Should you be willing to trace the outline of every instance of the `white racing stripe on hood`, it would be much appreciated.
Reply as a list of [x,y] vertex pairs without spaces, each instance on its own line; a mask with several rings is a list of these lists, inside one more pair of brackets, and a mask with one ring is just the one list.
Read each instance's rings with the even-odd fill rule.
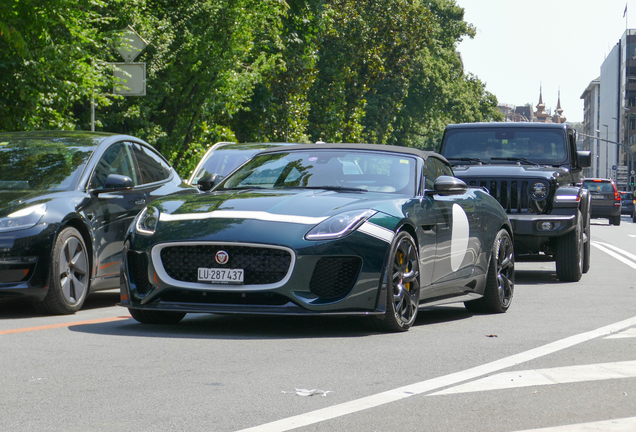
[[375,237],[388,243],[391,243],[395,233],[390,230],[367,221],[361,225],[357,230],[371,236]]
[[166,222],[190,220],[215,219],[247,219],[276,222],[280,222],[310,225],[315,225],[328,218],[326,217],[311,217],[275,214],[261,211],[243,211],[223,210],[211,211],[213,212],[197,213],[173,214],[160,213],[160,221]]

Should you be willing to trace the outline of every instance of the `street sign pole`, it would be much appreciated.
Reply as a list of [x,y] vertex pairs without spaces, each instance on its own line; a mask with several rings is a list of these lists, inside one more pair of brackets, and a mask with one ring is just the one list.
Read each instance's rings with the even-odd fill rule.
[[[113,67],[113,73],[118,82],[113,89],[113,93],[124,96],[145,96],[146,84],[146,63],[133,63],[134,61],[149,44],[129,25],[123,30],[122,42],[117,49],[118,52],[124,60],[124,63],[112,63]],[[91,131],[95,131],[95,109],[94,88],[91,94]]]

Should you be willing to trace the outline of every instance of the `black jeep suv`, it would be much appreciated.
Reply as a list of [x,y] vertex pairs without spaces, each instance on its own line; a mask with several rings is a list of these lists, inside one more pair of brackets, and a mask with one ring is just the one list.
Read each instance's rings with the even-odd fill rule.
[[481,123],[453,124],[446,127],[440,151],[453,165],[454,174],[469,185],[487,189],[492,196],[496,198],[508,214],[514,230],[515,256],[518,261],[556,261],[557,277],[562,281],[577,281],[588,271],[590,264],[590,200],[588,191],[581,187],[582,168],[590,166],[590,152],[576,150],[576,132],[565,124],[512,122],[500,123]]

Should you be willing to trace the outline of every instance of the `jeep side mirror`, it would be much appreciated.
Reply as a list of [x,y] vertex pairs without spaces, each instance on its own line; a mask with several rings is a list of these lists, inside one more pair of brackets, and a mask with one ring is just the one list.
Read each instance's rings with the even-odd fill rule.
[[589,151],[577,151],[578,163],[579,168],[586,168],[591,166],[591,152]]

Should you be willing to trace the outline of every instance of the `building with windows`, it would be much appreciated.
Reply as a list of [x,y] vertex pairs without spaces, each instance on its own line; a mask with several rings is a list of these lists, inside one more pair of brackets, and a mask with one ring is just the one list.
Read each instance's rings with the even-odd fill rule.
[[634,169],[634,151],[636,151],[636,29],[627,29],[610,52],[601,66],[601,76],[590,83],[581,97],[584,101],[584,128],[586,136],[585,149],[588,145],[593,155],[591,176],[615,179],[620,189],[631,189],[631,173]]
[[597,79],[592,80],[581,96],[584,101],[584,106],[583,133],[578,135],[583,138],[582,150],[591,151],[591,168],[585,168],[584,177],[600,177],[599,165],[600,151],[600,142],[598,138],[592,138],[599,136],[596,131],[600,129],[599,122],[599,117],[600,111],[599,107],[600,99],[600,75]]

